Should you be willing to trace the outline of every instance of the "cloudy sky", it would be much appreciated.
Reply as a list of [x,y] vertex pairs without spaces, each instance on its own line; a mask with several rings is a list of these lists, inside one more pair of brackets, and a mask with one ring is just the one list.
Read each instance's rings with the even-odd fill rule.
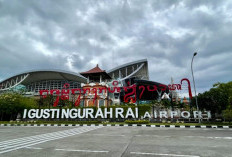
[[175,82],[179,83],[180,79],[186,77],[191,79],[191,57],[196,50],[198,54],[194,60],[194,70],[197,88],[200,93],[209,89],[213,83],[230,81],[232,77],[232,1],[217,1],[207,0],[203,1],[152,0],[55,0],[0,0],[0,80],[6,79],[14,74],[33,69],[60,69],[69,71],[80,72],[85,71],[96,66],[97,62],[103,70],[108,70],[118,65],[132,61],[147,58],[149,65],[150,80],[161,82],[166,84],[170,83],[170,78],[173,77]]

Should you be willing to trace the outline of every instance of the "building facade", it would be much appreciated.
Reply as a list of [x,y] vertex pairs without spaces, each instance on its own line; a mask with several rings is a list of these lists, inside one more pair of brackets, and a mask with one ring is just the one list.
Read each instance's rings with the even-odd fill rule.
[[[65,85],[69,84],[68,88],[69,90],[76,89],[81,89],[87,92],[84,93],[80,92],[76,94],[79,94],[81,99],[81,106],[85,107],[92,106],[100,107],[103,106],[109,106],[113,104],[119,104],[124,102],[124,96],[130,92],[131,90],[125,91],[126,87],[130,88],[133,84],[137,85],[135,94],[137,98],[136,104],[138,104],[144,101],[148,101],[157,100],[161,99],[162,95],[169,92],[168,90],[162,90],[158,87],[157,91],[150,92],[146,92],[142,97],[139,96],[141,93],[139,86],[143,85],[144,87],[157,85],[158,86],[163,84],[149,80],[148,63],[147,59],[143,59],[141,60],[135,61],[121,65],[112,69],[106,71],[101,69],[98,65],[92,69],[85,72],[77,73],[70,72],[58,70],[39,70],[24,72],[13,76],[7,79],[0,82],[0,93],[5,92],[12,90],[18,90],[22,89],[24,91],[23,94],[29,96],[41,96],[41,90],[45,91],[48,90],[66,90],[68,89],[64,89]],[[121,90],[117,90],[114,92],[108,92],[115,87],[115,81],[117,81],[117,87]],[[95,94],[92,89],[94,88],[98,89],[97,98]],[[77,96],[72,96],[73,93],[69,92],[70,98],[77,99]],[[98,92],[102,88],[107,88],[106,92]],[[57,93],[62,93],[58,91]],[[86,90],[89,89],[90,91]]]

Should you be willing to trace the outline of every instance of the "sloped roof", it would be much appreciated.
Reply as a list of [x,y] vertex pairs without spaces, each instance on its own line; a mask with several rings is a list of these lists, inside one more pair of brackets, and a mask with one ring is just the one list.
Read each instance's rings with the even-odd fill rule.
[[80,74],[86,74],[99,73],[103,73],[106,71],[101,69],[97,66],[99,65],[97,63],[96,67],[93,68],[85,72],[81,72]]
[[[32,80],[37,81],[45,79],[60,79],[73,80],[77,80],[81,82],[86,82],[87,78],[77,73],[72,72],[58,69],[33,69],[35,70],[26,71],[20,72],[22,73],[15,74],[12,76],[8,78],[1,81],[0,82],[1,83],[2,83],[11,79],[17,76],[25,74],[30,74],[30,79],[34,79]],[[36,75],[38,74],[39,75],[35,77],[33,76],[32,78],[32,73],[33,75],[36,74]],[[72,76],[72,78],[71,78],[67,76]],[[58,75],[55,75],[56,74]],[[50,77],[51,75],[51,78]]]
[[140,60],[139,60],[131,62],[121,65],[109,70],[107,70],[107,73],[109,73],[113,72],[122,68],[124,68],[128,66],[130,66],[134,64],[143,63],[147,63],[147,59],[142,59]]
[[[7,88],[11,88],[20,83],[21,84],[25,85],[35,82],[46,80],[62,80],[77,81],[82,83],[86,83],[87,82],[87,78],[86,78],[81,75],[80,74],[67,71],[60,70],[54,69],[55,70],[49,69],[42,69],[40,70],[36,70],[26,71],[15,75],[0,82],[0,91],[2,90],[6,90]],[[3,84],[7,85],[7,87],[1,88],[1,87]],[[18,78],[21,78],[18,82],[17,81]],[[9,84],[10,81],[10,86]],[[11,83],[12,81],[12,85]]]

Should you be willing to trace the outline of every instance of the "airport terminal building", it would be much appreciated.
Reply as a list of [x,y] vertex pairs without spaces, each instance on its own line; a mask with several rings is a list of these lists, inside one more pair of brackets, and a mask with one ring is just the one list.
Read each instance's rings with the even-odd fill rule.
[[[147,86],[160,85],[167,86],[160,83],[149,80],[148,62],[147,59],[143,59],[124,64],[109,70],[102,70],[98,65],[92,69],[85,72],[77,73],[59,70],[52,70],[46,69],[23,72],[17,75],[11,77],[0,82],[0,93],[6,92],[11,90],[24,89],[24,95],[31,96],[40,97],[40,90],[56,90],[54,89],[62,90],[65,84],[69,84],[69,89],[83,88],[82,89],[94,87],[104,87],[109,88],[113,87],[112,82],[118,81],[118,86],[122,88],[124,87],[134,85],[132,84]],[[123,96],[127,93],[122,90],[114,93],[98,93],[99,97],[97,99],[96,103],[91,103],[91,93],[82,95],[82,99],[81,106],[108,106],[112,104],[120,104],[123,100]],[[136,101],[137,104],[146,101],[158,100],[163,93],[168,93],[168,87],[165,91],[159,92],[146,92],[139,99],[140,91],[137,86],[136,94],[138,99]]]

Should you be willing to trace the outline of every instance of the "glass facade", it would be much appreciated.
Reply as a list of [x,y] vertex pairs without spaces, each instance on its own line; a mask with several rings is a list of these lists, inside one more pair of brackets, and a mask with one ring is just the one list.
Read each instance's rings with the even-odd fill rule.
[[28,92],[32,92],[37,93],[41,90],[46,90],[59,89],[59,90],[63,89],[64,84],[67,83],[71,86],[69,86],[69,89],[80,88],[81,88],[81,86],[80,82],[73,81],[61,80],[43,80],[45,81],[34,82],[28,85],[26,85],[26,91]]

